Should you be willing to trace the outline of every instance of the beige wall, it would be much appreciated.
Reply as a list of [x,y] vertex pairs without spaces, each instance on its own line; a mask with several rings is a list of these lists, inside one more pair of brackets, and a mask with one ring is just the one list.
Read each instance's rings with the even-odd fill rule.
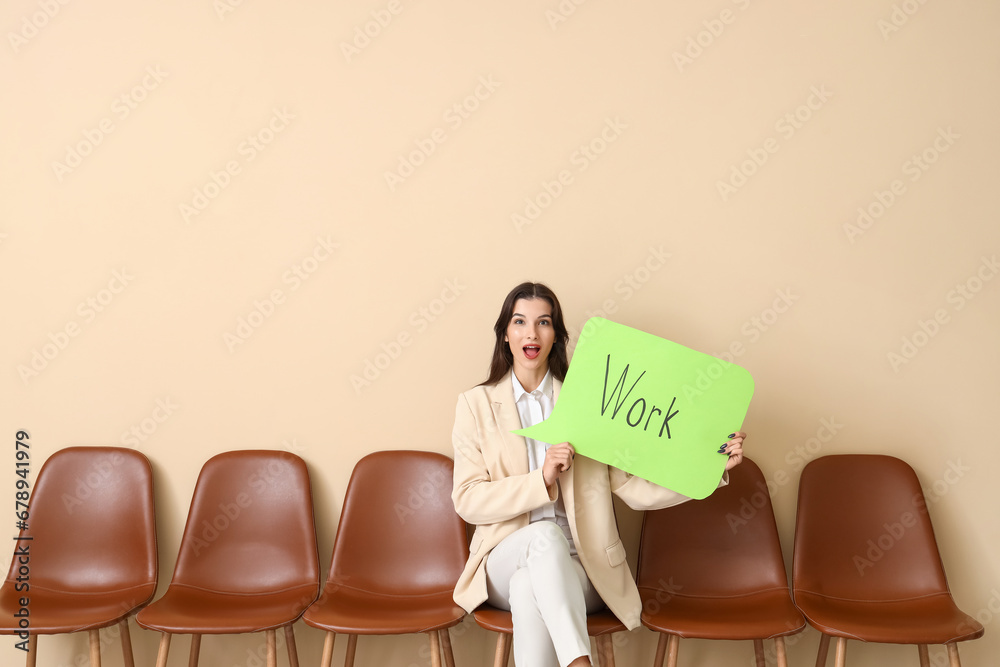
[[[523,279],[545,280],[561,295],[571,329],[598,313],[712,354],[737,347],[736,361],[755,375],[756,393],[745,424],[748,451],[769,476],[791,477],[772,497],[789,564],[798,473],[807,457],[850,452],[883,452],[911,462],[928,492],[941,550],[958,604],[987,624],[987,637],[961,647],[966,666],[989,665],[1000,650],[1000,565],[995,476],[999,309],[997,187],[999,6],[990,0],[806,3],[715,0],[711,2],[316,2],[241,0],[163,2],[7,0],[0,11],[3,151],[0,160],[0,307],[4,313],[1,433],[30,430],[36,467],[56,449],[77,444],[126,444],[147,454],[155,468],[162,580],[168,582],[196,473],[210,455],[235,448],[292,448],[310,463],[325,569],[350,469],[363,454],[385,447],[448,451],[455,395],[485,377],[493,321],[506,290]],[[422,637],[363,639],[359,661],[398,667],[429,663]],[[750,665],[750,645],[685,641],[681,664]],[[253,665],[260,638],[206,639],[203,665]],[[86,654],[84,636],[42,639],[42,665],[77,665]],[[914,648],[850,644],[854,667],[917,660]],[[492,639],[473,625],[454,640],[461,665],[487,664]],[[644,629],[620,638],[619,665],[651,662],[656,637]],[[322,635],[299,625],[299,650],[304,666],[318,663]],[[819,636],[810,629],[790,649],[794,664],[811,664]],[[157,636],[133,630],[138,664],[153,664]],[[619,516],[634,557],[639,515],[623,509]],[[0,663],[17,665],[24,656],[0,638]],[[187,643],[181,640],[170,664],[184,664]],[[112,646],[104,664],[122,664]]]

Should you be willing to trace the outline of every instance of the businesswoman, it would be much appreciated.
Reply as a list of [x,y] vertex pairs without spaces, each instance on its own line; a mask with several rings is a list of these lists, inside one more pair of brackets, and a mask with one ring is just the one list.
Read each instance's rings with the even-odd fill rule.
[[[591,666],[590,643],[586,628],[586,614],[606,606],[631,630],[640,624],[641,602],[616,525],[611,494],[619,495],[630,507],[640,510],[668,507],[688,500],[685,496],[575,453],[571,443],[548,445],[510,432],[542,421],[551,413],[567,370],[567,333],[558,299],[546,285],[525,282],[508,293],[494,328],[496,339],[488,380],[459,396],[453,434],[455,469],[452,497],[459,515],[476,527],[470,547],[470,557],[453,595],[457,603],[470,613],[483,602],[513,612],[513,650],[517,667]],[[736,432],[726,444],[727,471],[742,461],[744,432]]]

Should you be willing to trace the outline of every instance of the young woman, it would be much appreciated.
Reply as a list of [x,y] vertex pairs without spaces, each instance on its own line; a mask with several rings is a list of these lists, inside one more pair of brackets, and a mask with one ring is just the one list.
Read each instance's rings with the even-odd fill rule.
[[[470,613],[483,602],[512,612],[514,631],[513,650],[517,667],[591,666],[590,643],[586,628],[586,614],[606,606],[631,630],[639,625],[641,602],[616,525],[611,494],[619,495],[632,509],[658,509],[687,501],[687,497],[586,457],[576,458],[571,443],[548,445],[510,433],[549,417],[568,367],[566,347],[568,336],[558,299],[546,285],[525,282],[508,293],[494,328],[496,339],[488,380],[459,396],[453,435],[455,466],[453,498],[458,514],[476,527],[470,547],[470,559],[455,588],[455,601]],[[742,461],[744,433],[736,432],[726,444],[727,471]]]

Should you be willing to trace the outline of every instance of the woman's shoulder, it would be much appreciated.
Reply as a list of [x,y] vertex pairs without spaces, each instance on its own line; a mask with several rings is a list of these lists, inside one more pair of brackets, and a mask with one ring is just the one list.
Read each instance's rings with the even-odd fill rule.
[[473,401],[485,396],[488,385],[477,385],[461,392],[458,396],[459,401]]
[[498,381],[492,384],[483,383],[470,388],[460,393],[459,398],[464,398],[468,400],[474,400],[491,399],[502,394],[502,387],[510,387],[510,374],[508,373]]
[[477,385],[460,393],[458,398],[460,402],[466,402],[473,404],[483,402],[491,402],[493,397],[496,392],[498,385]]

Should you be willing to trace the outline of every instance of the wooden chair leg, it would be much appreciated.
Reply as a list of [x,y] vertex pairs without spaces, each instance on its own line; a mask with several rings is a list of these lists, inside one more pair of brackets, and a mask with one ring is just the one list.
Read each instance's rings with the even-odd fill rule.
[[497,633],[497,639],[494,662],[494,667],[506,667],[507,663],[507,652],[511,636],[504,633]]
[[345,659],[345,667],[353,667],[355,658],[357,641],[357,635],[348,635],[348,642]]
[[444,657],[444,661],[445,667],[455,667],[455,665],[449,629],[446,628],[438,631],[440,637],[440,641]]
[[28,650],[26,658],[26,667],[36,667],[37,649],[37,635],[29,634],[28,641]]
[[335,643],[336,633],[328,631],[325,636],[322,656],[321,661],[321,667],[332,667],[332,660],[334,647]]
[[200,656],[201,634],[193,634],[191,637],[191,642],[189,658],[189,667],[198,667]]
[[667,653],[667,663],[668,667],[677,667],[677,662],[678,658],[680,635],[669,634]]
[[847,639],[843,637],[836,637],[835,654],[835,667],[846,667],[846,646]]
[[917,647],[920,664],[920,667],[929,667],[929,655],[928,646],[924,644],[918,644]]
[[277,667],[277,660],[276,633],[274,629],[265,630],[267,652],[266,661],[267,667]]
[[946,643],[949,657],[949,667],[961,667],[958,646],[956,642]]
[[99,630],[93,629],[88,632],[89,637],[90,659],[90,663],[91,667],[101,667],[100,644],[100,637]]
[[822,632],[817,657],[816,667],[825,667],[827,661],[829,649],[830,636]]
[[285,626],[285,639],[289,662],[289,667],[298,667],[298,663],[297,650],[293,628],[291,624]]
[[437,631],[430,631],[428,634],[430,639],[431,655],[431,663],[432,667],[442,667],[440,637]]
[[599,667],[615,667],[615,659],[613,647],[612,634],[602,635],[597,637],[597,642],[599,661]]
[[777,667],[787,667],[786,645],[783,637],[780,636],[775,638],[775,643]]
[[665,633],[659,633],[657,647],[654,659],[653,667],[662,667],[665,659],[668,637]]
[[170,633],[163,632],[161,635],[156,663],[156,667],[166,667],[171,637]]
[[128,619],[124,619],[119,622],[120,634],[120,640],[122,645],[123,661],[124,667],[134,667],[134,656],[130,636]]
[[505,667],[510,664],[513,640],[513,636],[504,634],[505,639],[504,648],[503,664]]
[[759,639],[754,639],[753,641],[756,667],[766,667],[766,661],[764,649],[763,640]]

